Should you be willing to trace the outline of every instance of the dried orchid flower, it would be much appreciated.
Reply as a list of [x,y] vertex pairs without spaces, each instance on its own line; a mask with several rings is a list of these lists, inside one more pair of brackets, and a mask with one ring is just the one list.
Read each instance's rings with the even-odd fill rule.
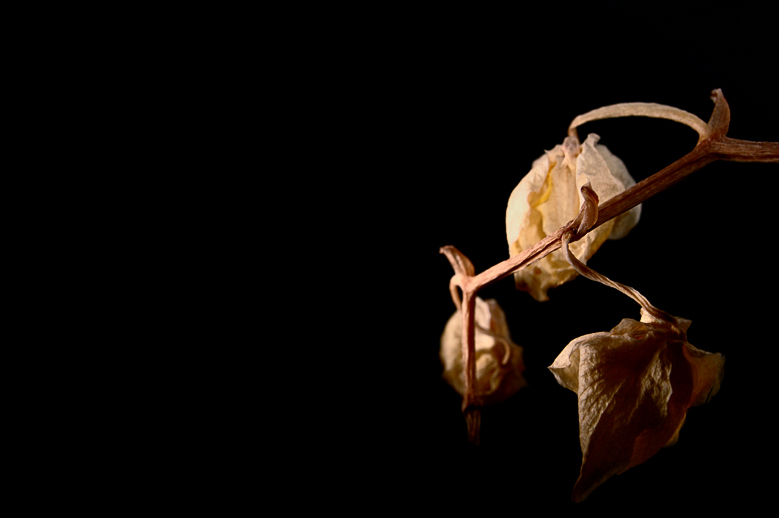
[[[494,299],[484,300],[477,297],[475,307],[476,392],[485,404],[497,403],[506,399],[526,385],[523,375],[524,367],[521,347],[511,341],[504,312]],[[462,396],[465,392],[465,381],[462,350],[462,317],[459,309],[448,321],[441,338],[440,356],[444,366],[443,378]]]
[[653,317],[642,308],[640,322],[626,318],[610,331],[585,335],[570,342],[550,367],[559,384],[578,394],[580,441],[583,457],[580,475],[573,489],[573,501],[582,501],[597,487],[614,474],[619,474],[646,461],[663,447],[675,444],[689,408],[707,402],[719,389],[723,374],[724,358],[721,354],[709,353],[696,348],[687,341],[686,331],[690,324],[690,320],[676,319],[677,325]]
[[[566,224],[575,217],[582,200],[579,195],[582,186],[588,182],[601,200],[606,201],[635,184],[623,162],[602,145],[597,144],[599,137],[591,133],[580,146],[576,130],[578,126],[593,120],[630,116],[639,116],[669,119],[693,128],[703,138],[707,125],[695,115],[673,107],[652,103],[624,103],[600,108],[576,117],[569,127],[569,136],[562,145],[556,146],[534,162],[531,170],[520,182],[509,197],[506,218],[506,229],[510,258],[528,249]],[[529,292],[537,301],[548,300],[547,291],[576,277],[576,272],[562,257],[560,252],[553,252],[530,267],[515,273],[515,280],[518,288]],[[614,239],[623,238],[634,227],[640,218],[641,204],[594,229],[582,239],[572,244],[573,252],[585,262],[595,253],[607,238]]]
[[[702,351],[689,343],[686,334],[691,322],[668,314],[651,305],[637,290],[613,281],[587,267],[572,254],[569,245],[573,232],[569,231],[562,238],[562,252],[565,259],[580,274],[614,288],[636,300],[641,306],[641,320],[624,319],[611,331],[588,334],[571,341],[549,367],[559,384],[577,393],[579,417],[580,441],[583,457],[580,475],[573,489],[573,501],[582,501],[597,487],[609,478],[646,461],[663,447],[675,444],[689,407],[706,403],[719,389],[723,375],[724,358],[721,354]],[[581,189],[585,202],[582,207],[583,223],[587,227],[597,216],[597,197],[585,186]]]
[[[584,184],[589,183],[601,199],[606,200],[635,184],[623,162],[602,145],[597,144],[600,137],[591,133],[581,145],[575,136],[567,137],[562,145],[558,145],[534,162],[531,170],[520,182],[510,196],[506,216],[506,229],[510,256],[514,256],[550,235],[576,217],[581,202],[579,191]],[[517,287],[530,293],[536,300],[543,301],[548,300],[547,290],[575,278],[576,272],[563,258],[560,252],[553,252],[530,267],[515,273]],[[629,211],[597,228],[572,245],[574,252],[585,261],[593,255],[607,238],[617,239],[625,236],[639,220],[641,209],[639,205]]]

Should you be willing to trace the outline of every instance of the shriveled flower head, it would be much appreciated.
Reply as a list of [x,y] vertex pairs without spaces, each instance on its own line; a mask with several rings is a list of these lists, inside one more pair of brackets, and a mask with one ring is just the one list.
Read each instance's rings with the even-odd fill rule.
[[691,321],[678,318],[672,323],[655,318],[642,308],[640,322],[625,318],[611,331],[585,335],[570,342],[550,367],[559,384],[578,394],[580,441],[583,457],[580,475],[574,487],[573,497],[576,502],[583,500],[598,486],[610,477],[646,461],[662,448],[676,443],[689,407],[706,403],[719,389],[723,375],[724,358],[721,354],[702,351],[688,343],[686,333]]
[[[581,145],[575,137],[567,137],[562,145],[556,146],[534,162],[531,170],[520,182],[510,195],[506,217],[506,229],[510,257],[529,248],[576,217],[583,200],[580,193],[581,187],[589,182],[602,203],[635,184],[623,162],[602,145],[598,145],[599,136],[591,133]],[[568,281],[576,277],[576,272],[557,250],[526,268],[515,273],[516,287],[528,292],[538,301],[548,300],[547,290]],[[641,209],[640,205],[591,231],[582,239],[571,244],[571,251],[584,262],[593,255],[607,238],[617,239],[625,236],[639,220]]]
[[[524,371],[522,348],[511,341],[505,314],[494,299],[484,300],[476,297],[474,318],[475,328],[476,379],[475,386],[476,392],[486,404],[496,403],[505,400],[526,385],[522,372]],[[440,357],[444,365],[443,377],[462,396],[465,391],[465,382],[462,343],[462,313],[458,311],[448,320],[441,338]]]

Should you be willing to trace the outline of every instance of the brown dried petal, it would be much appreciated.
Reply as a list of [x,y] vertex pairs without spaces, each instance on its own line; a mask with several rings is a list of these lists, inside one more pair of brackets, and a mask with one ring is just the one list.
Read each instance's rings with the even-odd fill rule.
[[582,468],[573,493],[574,501],[581,501],[609,477],[646,461],[664,446],[675,443],[689,407],[704,402],[719,389],[725,359],[720,355],[702,351],[687,343],[685,331],[666,322],[641,322],[625,319],[608,333],[595,333],[573,340],[561,353],[550,368],[561,385],[577,392],[579,404],[580,442],[583,454]]
[[[487,404],[495,403],[505,400],[526,385],[522,372],[524,368],[522,356],[522,348],[511,341],[505,315],[495,300],[491,299],[485,301],[477,297],[475,307],[476,392],[483,397],[483,401]],[[440,357],[444,365],[443,377],[463,396],[465,389],[464,366],[462,356],[462,315],[458,310],[448,321],[441,339]]]

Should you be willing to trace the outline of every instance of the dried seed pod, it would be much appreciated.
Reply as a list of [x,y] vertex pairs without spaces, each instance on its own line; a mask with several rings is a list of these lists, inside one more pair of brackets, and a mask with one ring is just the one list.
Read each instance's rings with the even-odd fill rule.
[[[495,300],[491,299],[485,301],[477,297],[474,316],[475,328],[476,378],[475,388],[476,392],[485,404],[497,403],[506,399],[526,385],[522,372],[524,368],[522,356],[522,348],[511,341],[505,315]],[[464,364],[462,350],[462,313],[458,311],[448,320],[441,338],[440,357],[444,366],[443,378],[462,396],[465,390]]]
[[[506,229],[510,256],[514,256],[551,234],[576,217],[583,200],[580,193],[581,187],[589,182],[602,203],[635,184],[623,162],[602,145],[597,144],[599,137],[591,133],[582,144],[574,137],[570,137],[534,162],[531,170],[520,182],[511,194],[508,204],[506,218]],[[576,272],[557,251],[526,268],[515,273],[516,287],[529,292],[538,301],[548,300],[547,290],[568,281],[576,277]],[[584,261],[588,260],[598,249],[607,238],[617,239],[625,236],[639,220],[641,209],[639,205],[629,211],[591,231],[582,239],[571,245],[573,252]]]

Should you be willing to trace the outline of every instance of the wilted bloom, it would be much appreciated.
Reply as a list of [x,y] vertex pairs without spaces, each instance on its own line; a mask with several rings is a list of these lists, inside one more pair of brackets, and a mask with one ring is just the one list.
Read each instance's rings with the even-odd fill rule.
[[[524,368],[522,356],[522,348],[511,341],[505,315],[495,300],[491,299],[485,301],[476,297],[474,318],[475,328],[476,377],[475,386],[476,392],[486,404],[495,403],[505,400],[527,384],[522,375]],[[462,351],[462,313],[458,311],[448,320],[441,338],[440,356],[444,366],[443,378],[460,394],[464,396],[465,388],[464,365]]]
[[723,374],[724,359],[722,355],[699,350],[687,342],[686,331],[691,321],[677,318],[675,325],[655,318],[642,309],[640,322],[625,318],[611,331],[585,335],[570,342],[549,368],[561,385],[578,393],[580,440],[583,457],[580,475],[574,487],[573,495],[574,501],[581,501],[608,478],[646,461],[663,447],[675,444],[689,407],[706,403],[719,389]]
[[[611,153],[605,146],[596,144],[600,137],[591,133],[581,146],[576,138],[570,137],[534,162],[531,170],[520,182],[510,196],[506,217],[506,228],[510,257],[529,248],[576,217],[583,200],[580,193],[581,186],[589,182],[600,200],[604,202],[635,184],[622,161]],[[557,251],[515,273],[517,287],[529,292],[538,301],[548,300],[547,290],[575,278],[576,272]],[[640,205],[589,232],[584,238],[571,244],[571,251],[585,263],[607,238],[617,239],[625,236],[639,220],[641,209]]]

